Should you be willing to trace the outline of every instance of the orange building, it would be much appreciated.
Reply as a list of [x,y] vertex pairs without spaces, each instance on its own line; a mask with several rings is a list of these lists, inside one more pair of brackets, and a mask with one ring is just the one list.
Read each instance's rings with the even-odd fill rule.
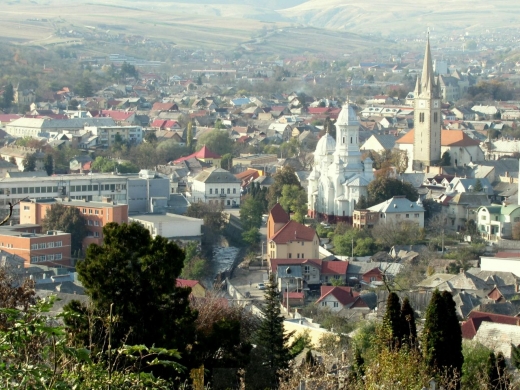
[[50,267],[63,266],[72,266],[71,255],[71,234],[59,231],[49,231],[45,233],[36,233],[40,231],[40,226],[28,228],[23,225],[16,225],[14,226],[6,226],[0,228],[0,248],[6,252],[20,257],[24,259],[24,266],[27,267],[32,264],[45,265]]
[[50,198],[52,199],[33,199],[26,201],[20,203],[20,222],[23,224],[42,224],[42,221],[53,204],[62,204],[67,207],[77,207],[86,221],[88,231],[88,235],[83,242],[83,248],[85,249],[92,243],[101,245],[103,241],[102,232],[103,227],[108,223],[115,222],[119,224],[128,222],[128,205],[116,205],[109,199],[103,202],[95,202],[75,200],[65,201]]

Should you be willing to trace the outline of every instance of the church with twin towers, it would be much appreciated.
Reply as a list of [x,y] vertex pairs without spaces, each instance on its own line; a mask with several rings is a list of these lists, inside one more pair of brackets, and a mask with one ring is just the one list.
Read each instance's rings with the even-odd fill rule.
[[[332,222],[344,221],[350,223],[356,206],[361,196],[367,197],[368,186],[374,178],[371,158],[362,159],[362,154],[359,147],[359,122],[356,112],[347,100],[341,111],[335,124],[336,128],[336,135],[335,140],[328,132],[318,141],[314,155],[314,165],[308,180],[308,198],[309,216],[314,218],[323,219]],[[409,153],[408,158],[412,161],[413,171],[426,171],[428,167],[438,164],[441,158],[441,99],[438,81],[434,74],[429,40],[429,36],[426,45],[422,74],[417,79],[414,95],[414,135],[413,146]]]

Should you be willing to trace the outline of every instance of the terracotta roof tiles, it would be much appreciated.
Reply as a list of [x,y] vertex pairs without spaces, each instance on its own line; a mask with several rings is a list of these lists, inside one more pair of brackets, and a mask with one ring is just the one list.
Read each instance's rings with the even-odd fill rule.
[[338,302],[342,304],[343,306],[351,304],[355,302],[359,295],[359,293],[353,291],[351,287],[337,286],[321,286],[321,295],[316,303],[320,302],[330,295],[334,296]]
[[292,241],[312,241],[316,236],[316,232],[311,228],[292,220],[291,220],[274,235],[271,240],[278,244],[286,243]]
[[279,203],[276,203],[270,211],[270,215],[272,216],[274,223],[286,223],[290,221],[290,217],[288,213],[286,212],[285,211]]
[[[441,146],[473,146],[480,145],[480,141],[471,138],[465,133],[461,130],[441,130]],[[414,128],[407,133],[396,141],[396,143],[401,144],[413,144],[414,140]]]

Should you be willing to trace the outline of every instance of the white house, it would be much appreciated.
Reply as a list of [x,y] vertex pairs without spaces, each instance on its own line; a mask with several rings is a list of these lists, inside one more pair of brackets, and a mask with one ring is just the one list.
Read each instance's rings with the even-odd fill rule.
[[187,192],[186,197],[192,202],[201,202],[211,204],[220,204],[224,207],[228,208],[235,207],[239,207],[240,203],[241,181],[228,171],[221,168],[211,168],[200,173],[191,181],[191,191]]
[[405,222],[412,222],[417,224],[419,228],[424,228],[424,215],[425,211],[420,201],[416,202],[409,201],[405,196],[394,196],[394,197],[374,206],[367,208],[370,212],[379,214],[378,223],[392,223],[397,224]]

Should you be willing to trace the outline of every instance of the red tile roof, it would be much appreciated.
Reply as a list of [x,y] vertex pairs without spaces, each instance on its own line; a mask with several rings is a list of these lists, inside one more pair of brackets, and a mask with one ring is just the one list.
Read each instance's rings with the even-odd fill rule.
[[272,216],[274,223],[286,223],[290,221],[290,217],[288,213],[286,212],[285,211],[279,203],[276,203],[270,211],[270,216]]
[[199,281],[195,280],[190,280],[176,278],[176,287],[188,287],[192,288],[198,284],[199,284]]
[[188,156],[182,157],[174,161],[174,163],[177,163],[185,161],[192,158],[203,159],[210,158],[215,159],[219,159],[222,157],[221,156],[211,151],[205,146],[203,146],[199,151],[192,154]]
[[[304,297],[304,293],[302,292],[289,292],[288,295],[289,295],[289,299],[303,299]],[[283,295],[284,299],[287,299],[287,292],[284,292]]]
[[[471,138],[465,133],[461,130],[441,130],[441,146],[473,146],[480,145],[480,141]],[[413,144],[414,138],[414,128],[407,133],[396,141],[396,143],[401,144]]]
[[292,220],[291,220],[274,235],[271,240],[278,244],[283,244],[292,241],[310,241],[314,240],[316,236],[316,232],[311,228]]
[[475,311],[471,311],[468,317],[468,320],[463,322],[461,326],[462,333],[462,337],[466,339],[472,339],[476,334],[482,322],[489,322],[512,325],[520,325],[520,318],[515,317],[511,316]]
[[10,122],[15,120],[21,118],[21,116],[17,114],[0,114],[0,122]]
[[176,110],[178,109],[176,104],[174,103],[163,103],[158,102],[154,103],[151,110],[154,111],[171,111]]
[[359,295],[359,293],[353,291],[351,287],[339,286],[321,286],[321,295],[319,299],[318,299],[316,303],[320,302],[330,295],[334,296],[338,302],[342,304],[343,306],[348,305],[354,303]]
[[500,258],[515,258],[520,257],[520,252],[497,252],[495,256],[495,257]]
[[327,107],[309,107],[307,110],[308,114],[324,114],[329,112],[331,108]]
[[323,261],[322,264],[321,270],[321,274],[328,275],[346,275],[349,263],[348,261]]
[[164,125],[166,121],[167,120],[161,119],[156,119],[151,123],[151,127],[160,129],[164,129]]
[[123,111],[115,110],[102,110],[101,112],[101,116],[105,117],[109,117],[115,120],[116,121],[125,121],[133,115],[136,113],[134,112]]

